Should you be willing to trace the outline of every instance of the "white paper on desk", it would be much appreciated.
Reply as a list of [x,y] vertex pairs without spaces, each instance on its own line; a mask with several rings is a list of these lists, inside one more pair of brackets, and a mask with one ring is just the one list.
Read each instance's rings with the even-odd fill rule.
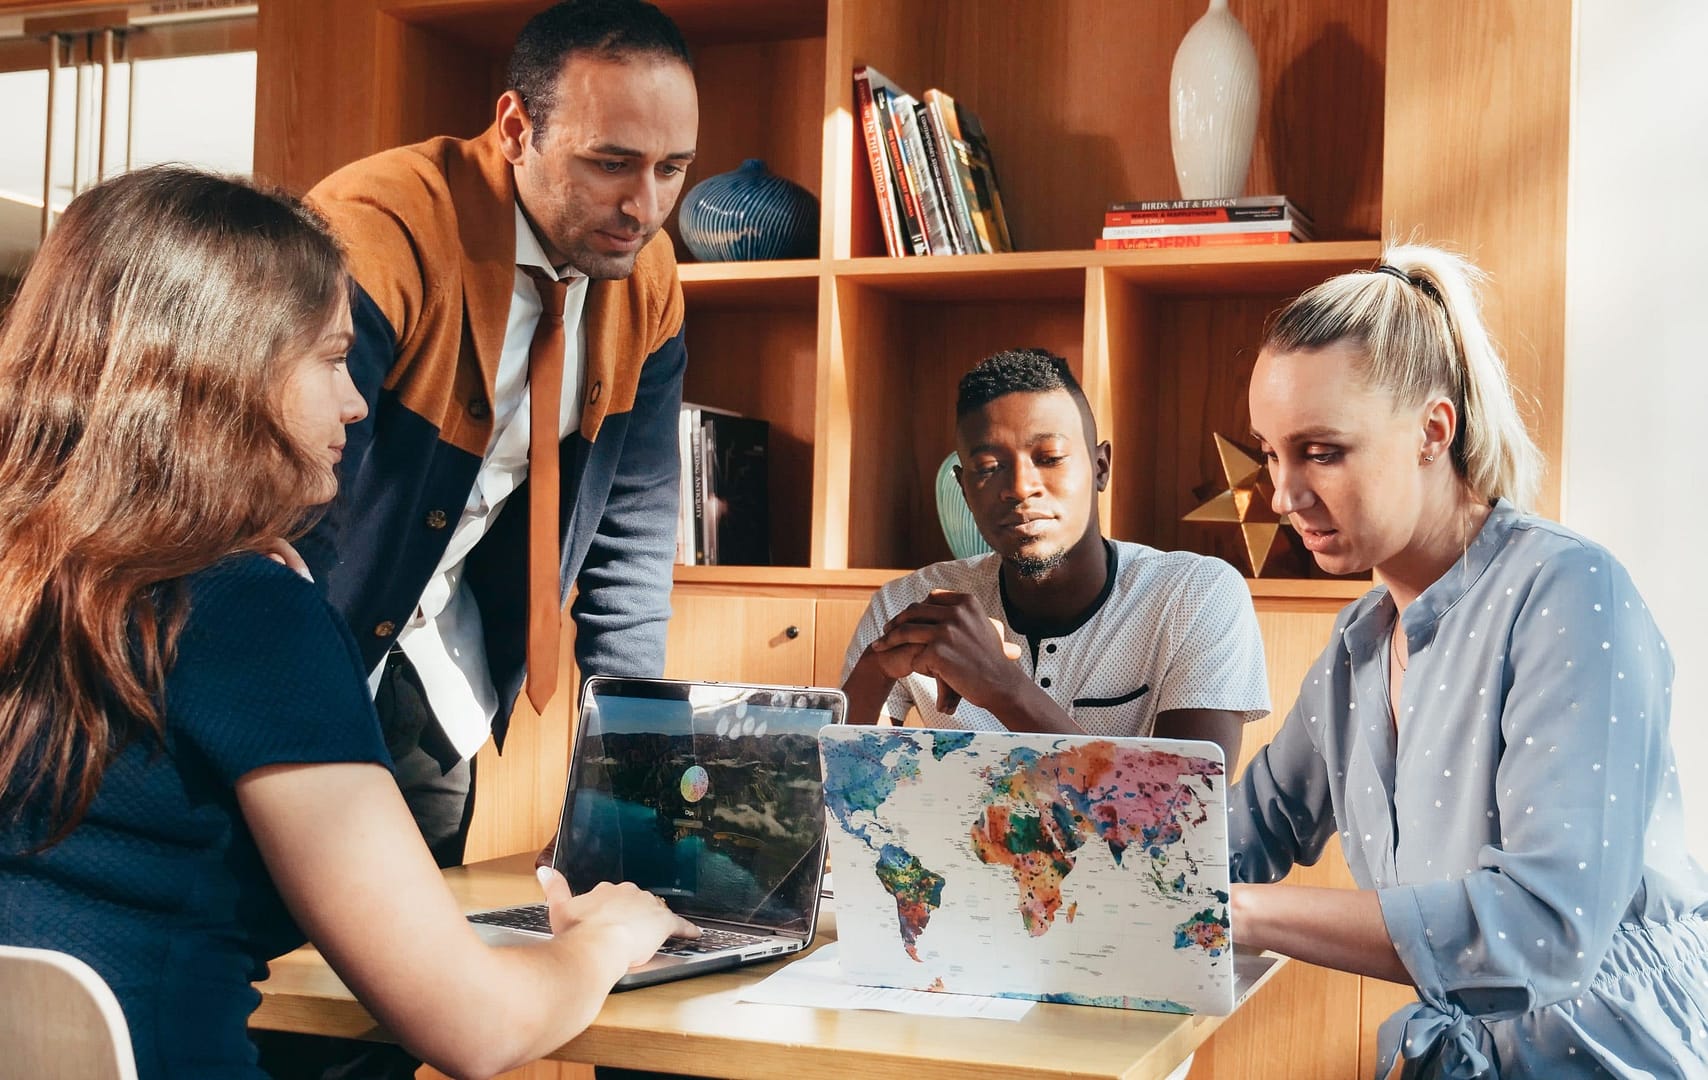
[[743,991],[738,1001],[835,1009],[864,1009],[943,1017],[969,1017],[1015,1021],[1025,1016],[1036,1002],[1026,1000],[862,986],[843,981],[837,943],[830,943],[801,959],[791,963]]

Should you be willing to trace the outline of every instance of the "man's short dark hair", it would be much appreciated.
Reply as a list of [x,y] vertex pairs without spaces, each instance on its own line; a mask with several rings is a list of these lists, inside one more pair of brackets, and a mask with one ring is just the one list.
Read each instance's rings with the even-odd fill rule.
[[507,72],[508,88],[518,92],[534,128],[542,134],[556,105],[557,85],[565,63],[574,54],[590,54],[609,59],[640,57],[677,60],[689,67],[693,66],[687,45],[675,23],[655,6],[642,0],[565,0],[531,18],[520,32],[511,55]]
[[992,401],[1014,393],[1039,393],[1063,390],[1074,399],[1086,421],[1087,440],[1094,440],[1094,428],[1088,400],[1065,359],[1042,348],[1023,348],[1003,351],[985,359],[968,372],[959,383],[956,408],[958,422]]

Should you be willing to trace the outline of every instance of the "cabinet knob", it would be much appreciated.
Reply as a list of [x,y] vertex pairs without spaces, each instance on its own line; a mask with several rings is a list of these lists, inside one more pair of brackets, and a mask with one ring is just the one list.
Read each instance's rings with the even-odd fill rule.
[[798,626],[794,625],[788,625],[784,632],[786,637],[792,640],[798,638],[801,632]]

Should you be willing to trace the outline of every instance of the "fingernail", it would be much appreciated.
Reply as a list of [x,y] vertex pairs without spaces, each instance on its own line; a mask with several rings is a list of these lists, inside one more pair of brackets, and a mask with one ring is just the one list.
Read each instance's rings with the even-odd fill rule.
[[552,879],[553,871],[552,867],[543,866],[536,868],[536,876],[543,890],[548,888]]

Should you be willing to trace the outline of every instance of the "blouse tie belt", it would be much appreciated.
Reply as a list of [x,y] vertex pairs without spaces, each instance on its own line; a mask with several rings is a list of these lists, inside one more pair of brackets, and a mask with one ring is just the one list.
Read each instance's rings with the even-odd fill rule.
[[1488,1037],[1486,1028],[1456,1005],[1443,1000],[1438,1005],[1415,1001],[1381,1023],[1378,1039],[1379,1057],[1377,1077],[1388,1077],[1399,1051],[1409,1061],[1405,1076],[1417,1075],[1409,1065],[1438,1051],[1436,1062],[1440,1076],[1455,1080],[1472,1080],[1493,1075],[1492,1063],[1482,1044]]

